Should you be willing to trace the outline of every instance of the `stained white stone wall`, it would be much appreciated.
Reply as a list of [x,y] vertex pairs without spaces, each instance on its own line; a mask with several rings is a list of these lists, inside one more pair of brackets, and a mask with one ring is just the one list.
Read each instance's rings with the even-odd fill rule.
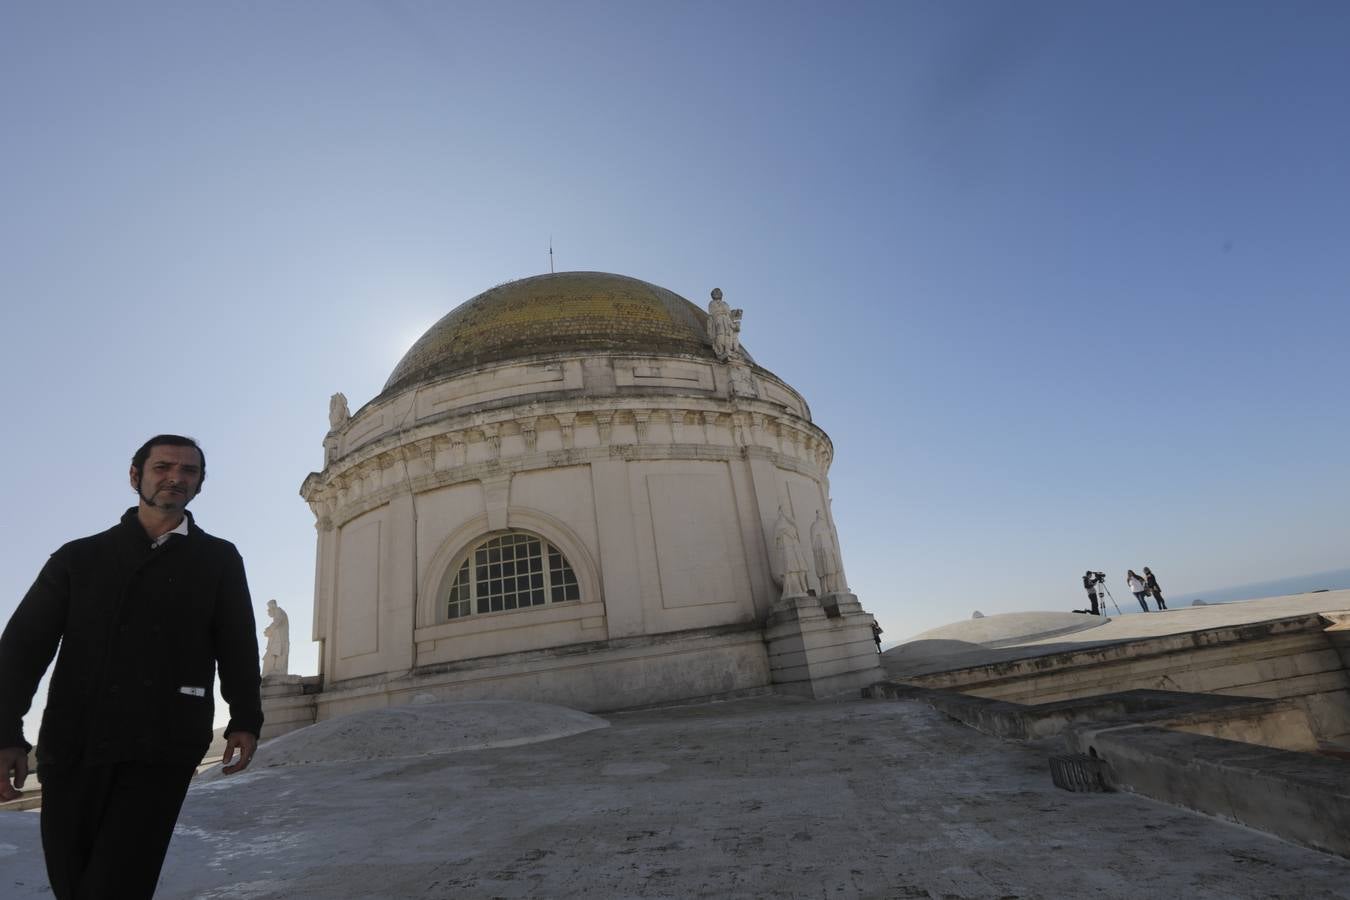
[[[805,556],[810,559],[809,529],[818,509],[829,519],[827,472],[833,449],[796,392],[763,370],[693,359],[594,356],[528,361],[495,367],[374,401],[329,435],[330,459],[301,489],[319,520],[314,637],[321,642],[325,688],[354,690],[473,659],[762,623],[779,592],[773,569],[772,533],[779,505],[796,518]],[[444,620],[443,602],[453,567],[481,538],[507,528],[534,532],[562,550],[579,579],[582,601]],[[687,643],[624,658],[626,670],[659,672],[657,693],[676,699],[694,689],[664,655],[698,652]],[[755,679],[768,680],[767,666],[743,656],[763,652],[746,643],[727,659],[739,690]]]

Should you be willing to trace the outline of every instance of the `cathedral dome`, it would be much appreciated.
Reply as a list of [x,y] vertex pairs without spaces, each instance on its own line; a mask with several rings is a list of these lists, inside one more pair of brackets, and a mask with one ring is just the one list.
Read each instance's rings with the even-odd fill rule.
[[[763,689],[771,685],[814,698],[855,691],[881,677],[870,618],[847,588],[829,506],[827,475],[834,448],[797,390],[750,359],[739,343],[743,314],[713,288],[706,310],[668,290],[635,278],[593,271],[533,276],[486,290],[446,314],[413,344],[377,396],[351,414],[344,394],[331,396],[322,471],[310,473],[300,489],[318,524],[314,632],[321,636],[323,689],[314,701],[312,721],[431,699],[526,700],[597,712]],[[777,602],[806,600],[831,594],[828,646],[803,648],[801,630],[770,618]]]
[[406,353],[383,386],[385,395],[478,366],[535,355],[580,351],[612,351],[716,358],[706,331],[707,313],[676,293],[632,277],[596,272],[565,272],[530,277],[495,286],[460,305],[435,323]]

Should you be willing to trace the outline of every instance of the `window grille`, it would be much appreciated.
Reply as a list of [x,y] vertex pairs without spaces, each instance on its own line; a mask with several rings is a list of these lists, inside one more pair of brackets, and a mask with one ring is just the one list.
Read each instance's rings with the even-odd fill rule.
[[462,562],[449,589],[445,607],[448,620],[475,614],[509,611],[580,599],[579,585],[574,571],[560,550],[541,538],[525,533],[514,532],[490,538],[474,547]]

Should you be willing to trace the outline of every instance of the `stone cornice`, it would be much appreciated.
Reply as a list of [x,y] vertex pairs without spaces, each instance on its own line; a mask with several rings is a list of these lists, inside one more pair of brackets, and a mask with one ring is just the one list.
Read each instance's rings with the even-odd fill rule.
[[823,481],[834,452],[827,434],[806,419],[783,415],[781,407],[742,399],[733,402],[702,400],[678,407],[610,398],[603,408],[582,408],[576,403],[535,404],[490,415],[464,416],[457,421],[422,424],[365,446],[333,462],[321,472],[308,475],[300,489],[322,530],[338,526],[407,492],[419,493],[455,484],[520,472],[576,465],[617,458],[628,460],[732,460],[752,457],[769,459],[776,465]]
[[722,363],[700,357],[596,352],[582,355],[558,354],[531,356],[481,368],[477,371],[426,383],[392,395],[381,395],[365,405],[325,437],[326,463],[384,440],[412,423],[423,425],[470,415],[486,415],[527,405],[554,404],[636,403],[675,404],[705,400],[736,403],[757,402],[781,412],[811,420],[810,408],[805,399],[777,375],[745,359]]

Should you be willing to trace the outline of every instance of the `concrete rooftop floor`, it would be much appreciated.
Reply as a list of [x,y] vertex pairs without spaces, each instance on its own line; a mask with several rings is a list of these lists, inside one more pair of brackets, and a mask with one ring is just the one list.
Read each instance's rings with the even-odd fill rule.
[[[1046,762],[1050,749],[1003,742],[959,725],[920,703],[881,701],[815,702],[770,696],[609,716],[610,727],[548,739],[547,709],[537,704],[437,705],[442,730],[460,705],[475,720],[470,751],[267,767],[267,743],[249,773],[194,785],[185,806],[158,898],[551,897],[1103,897],[1350,897],[1350,861],[1295,846],[1251,830],[1127,794],[1071,794],[1052,787]],[[36,814],[0,813],[0,895],[15,899],[48,897],[41,863]],[[411,723],[405,706],[398,724],[382,737],[378,718],[371,718],[360,745],[397,753]],[[511,744],[527,716],[536,742],[484,748],[495,733]],[[576,712],[559,711],[560,733],[576,732]],[[335,760],[353,752],[329,738]]]

